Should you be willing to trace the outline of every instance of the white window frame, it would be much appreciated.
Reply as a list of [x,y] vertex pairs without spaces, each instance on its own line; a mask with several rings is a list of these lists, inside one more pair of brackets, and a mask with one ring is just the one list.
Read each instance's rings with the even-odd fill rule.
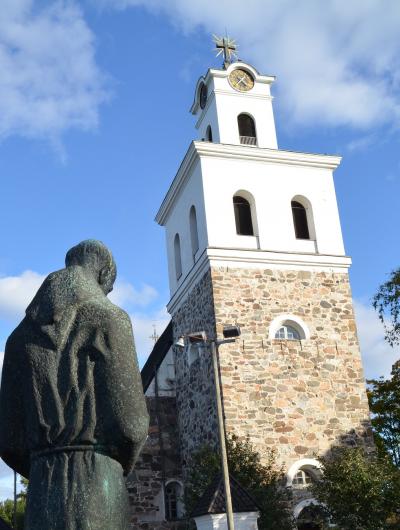
[[295,462],[289,469],[287,473],[287,487],[293,487],[293,480],[299,470],[307,471],[316,478],[321,474],[321,469],[322,467],[320,462],[315,459],[307,458],[305,459],[301,459]]
[[291,314],[281,314],[272,321],[269,327],[269,333],[268,338],[271,340],[292,340],[290,339],[276,339],[275,337],[277,332],[281,327],[286,325],[294,328],[298,332],[300,336],[300,340],[306,340],[310,338],[310,332],[308,327],[304,321],[299,317],[295,315]]

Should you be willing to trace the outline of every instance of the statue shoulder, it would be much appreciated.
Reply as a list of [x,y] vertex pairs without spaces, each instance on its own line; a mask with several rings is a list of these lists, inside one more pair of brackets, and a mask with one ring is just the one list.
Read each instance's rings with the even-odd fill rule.
[[114,304],[106,297],[102,298],[94,299],[87,301],[81,304],[79,311],[86,321],[94,319],[94,320],[103,326],[109,324],[115,326],[123,327],[127,326],[131,329],[131,320],[127,312]]

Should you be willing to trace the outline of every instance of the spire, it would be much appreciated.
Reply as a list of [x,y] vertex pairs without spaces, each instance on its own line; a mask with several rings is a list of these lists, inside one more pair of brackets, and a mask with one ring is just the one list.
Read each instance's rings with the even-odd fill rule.
[[238,47],[236,44],[236,41],[232,39],[227,35],[224,37],[219,37],[213,34],[213,39],[215,43],[217,51],[217,57],[223,53],[224,58],[223,65],[226,70],[232,62],[232,57],[238,58],[237,57],[236,51]]

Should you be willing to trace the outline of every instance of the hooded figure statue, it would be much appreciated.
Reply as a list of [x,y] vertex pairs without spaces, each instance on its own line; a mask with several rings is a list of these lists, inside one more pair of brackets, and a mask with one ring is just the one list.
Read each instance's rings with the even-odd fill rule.
[[46,278],[26,311],[26,316],[9,337],[6,345],[0,393],[0,455],[9,466],[29,480],[25,526],[25,530],[125,530],[129,528],[128,498],[124,478],[132,469],[148,432],[148,416],[136,356],[130,319],[124,311],[113,304],[106,296],[112,289],[116,276],[116,267],[110,251],[99,241],[87,240],[72,248],[66,255],[66,268],[51,274]]

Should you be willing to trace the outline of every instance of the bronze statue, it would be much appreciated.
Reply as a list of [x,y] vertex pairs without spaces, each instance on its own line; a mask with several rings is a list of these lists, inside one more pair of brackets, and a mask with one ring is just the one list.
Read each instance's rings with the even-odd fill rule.
[[9,337],[6,345],[0,394],[0,455],[8,465],[29,480],[25,530],[127,530],[129,526],[128,497],[123,477],[132,469],[147,435],[148,417],[136,356],[130,319],[124,311],[113,304],[106,296],[112,289],[116,276],[116,266],[110,251],[99,241],[87,240],[70,249],[66,256],[66,268],[51,274],[46,278],[26,311],[26,316]]

